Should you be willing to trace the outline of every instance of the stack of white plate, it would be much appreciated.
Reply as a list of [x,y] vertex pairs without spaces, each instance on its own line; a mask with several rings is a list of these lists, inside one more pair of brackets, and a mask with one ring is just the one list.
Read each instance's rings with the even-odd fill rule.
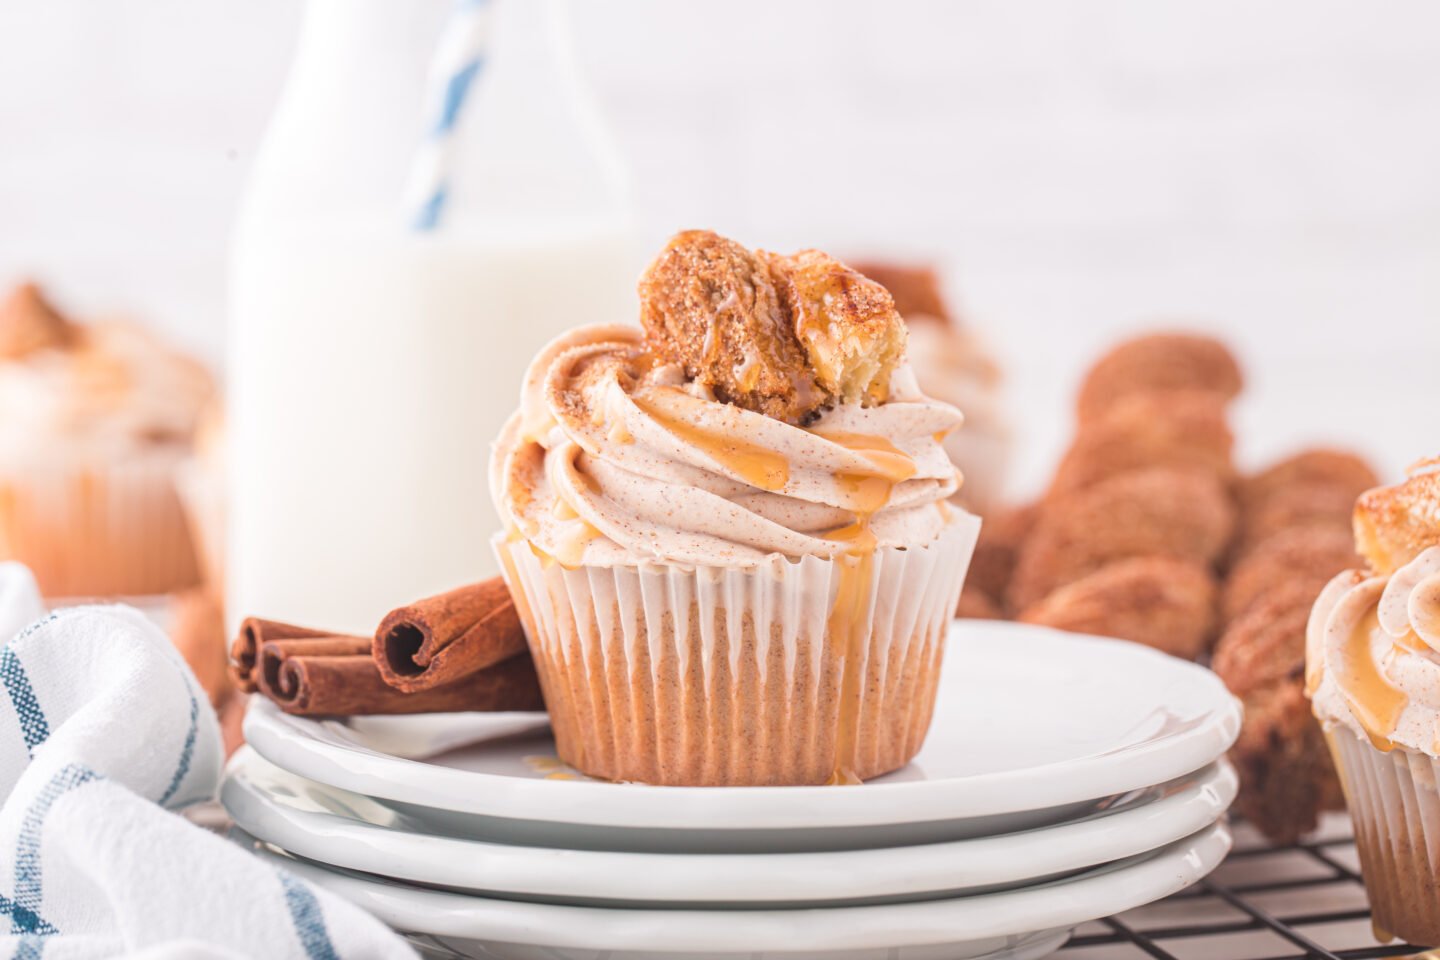
[[242,837],[304,877],[359,903],[436,955],[495,958],[849,958],[900,960],[1040,957],[1060,946],[1074,926],[1167,896],[1209,873],[1230,849],[1223,816],[1236,791],[1235,775],[1221,757],[1239,731],[1240,707],[1210,672],[1145,648],[1013,624],[960,620],[950,641],[934,723],[920,756],[900,771],[856,787],[672,788],[590,781],[560,764],[543,715],[438,715],[321,721],[290,717],[257,699],[245,724],[250,746],[233,759],[221,796]]

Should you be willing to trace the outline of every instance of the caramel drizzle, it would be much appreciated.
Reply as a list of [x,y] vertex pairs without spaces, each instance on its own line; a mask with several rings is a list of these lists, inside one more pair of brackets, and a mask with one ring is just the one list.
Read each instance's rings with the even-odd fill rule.
[[725,430],[711,428],[685,420],[686,407],[703,405],[705,401],[695,399],[674,388],[656,387],[643,394],[637,394],[631,398],[639,409],[654,420],[668,432],[700,449],[715,463],[755,487],[772,492],[782,490],[789,481],[789,462],[782,454],[740,438]]
[[838,474],[836,480],[857,504],[854,522],[821,535],[824,539],[848,544],[845,554],[836,559],[839,569],[836,597],[827,625],[828,640],[845,651],[835,743],[834,769],[827,783],[835,786],[861,783],[855,768],[863,677],[862,662],[866,650],[873,589],[875,553],[879,542],[870,527],[871,517],[888,503],[895,485],[915,475],[917,469],[913,460],[884,438],[865,434],[811,431],[822,438],[859,453],[873,466],[873,472],[850,472]]
[[1385,678],[1372,653],[1371,638],[1380,628],[1376,610],[1373,604],[1346,635],[1339,647],[1339,656],[1334,669],[1335,680],[1351,705],[1351,709],[1364,731],[1378,749],[1388,751],[1394,746],[1390,739],[1408,702],[1408,697]]
[[868,621],[874,570],[875,540],[873,533],[857,524],[843,531],[855,531],[853,542],[867,544],[858,552],[837,558],[839,569],[836,599],[826,626],[830,644],[842,644],[845,654],[840,687],[840,699],[835,740],[834,768],[827,784],[832,785],[852,785],[862,782],[855,770],[858,742],[862,676],[861,661],[864,653],[865,625]]
[[522,443],[528,443],[539,444],[555,426],[558,422],[548,409],[542,406],[522,413],[520,431],[520,439]]
[[873,475],[885,478],[895,484],[914,476],[917,470],[914,460],[885,438],[873,435],[853,432],[813,430],[809,432],[816,436],[858,453],[871,463],[874,469]]
[[[562,524],[551,551],[547,552],[531,542],[531,550],[547,564],[557,563],[568,570],[576,570],[582,565],[585,551],[589,543],[604,536],[603,532],[583,517],[563,485],[554,492],[554,499],[550,506],[550,514]],[[599,496],[602,492],[599,482],[572,459],[568,465],[572,468],[569,472],[577,482],[593,495]],[[576,447],[574,453],[577,458],[581,451]]]
[[[875,552],[879,542],[870,527],[871,518],[888,503],[895,486],[917,474],[914,460],[883,437],[842,431],[812,431],[816,436],[860,454],[867,466],[835,474],[836,483],[848,497],[855,521],[821,535],[823,539],[848,544],[843,554],[836,558],[839,568],[836,596],[827,625],[828,640],[844,651],[832,784],[860,783],[855,770],[864,660],[873,589]],[[630,398],[638,408],[668,432],[703,451],[713,462],[755,487],[773,492],[781,490],[789,483],[790,464],[782,454],[737,437],[730,431],[708,427],[685,416],[705,403],[671,387],[655,387]],[[578,565],[586,544],[602,534],[561,501],[553,507],[557,516],[581,524],[554,560],[568,567]]]
[[578,519],[572,522],[575,526],[567,528],[566,534],[557,544],[553,559],[568,570],[578,569],[581,564],[586,546],[592,541],[603,536],[601,531],[583,519]]
[[[1395,747],[1392,738],[1409,703],[1408,694],[1391,683],[1376,652],[1376,639],[1389,639],[1388,655],[1433,657],[1437,623],[1440,619],[1440,574],[1408,567],[1390,576],[1374,600],[1370,600],[1355,623],[1344,616],[1331,629],[1347,630],[1336,645],[1332,673],[1358,724],[1377,749],[1387,752]],[[1376,578],[1356,589],[1381,582]]]
[[609,440],[614,443],[625,445],[632,444],[635,440],[626,427],[623,421],[617,419],[611,426],[607,435]]

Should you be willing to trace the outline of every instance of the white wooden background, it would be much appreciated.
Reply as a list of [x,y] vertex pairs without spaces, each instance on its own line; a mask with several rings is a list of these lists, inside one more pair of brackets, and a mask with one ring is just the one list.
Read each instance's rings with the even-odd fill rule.
[[[577,0],[579,53],[634,171],[647,246],[682,226],[711,226],[752,244],[783,248],[812,244],[843,253],[907,253],[939,260],[967,311],[1006,358],[1022,444],[1021,487],[1038,484],[1068,432],[1068,400],[1082,363],[1121,332],[1160,320],[1219,330],[1242,350],[1255,385],[1241,408],[1241,456],[1253,464],[1310,439],[1348,442],[1374,453],[1389,472],[1440,447],[1440,8],[1431,0],[1170,0],[885,0],[735,0],[723,5],[672,0]],[[223,339],[223,255],[234,201],[283,75],[298,15],[299,0],[0,0],[0,284],[35,272],[78,309],[123,309],[147,316],[215,359]]]

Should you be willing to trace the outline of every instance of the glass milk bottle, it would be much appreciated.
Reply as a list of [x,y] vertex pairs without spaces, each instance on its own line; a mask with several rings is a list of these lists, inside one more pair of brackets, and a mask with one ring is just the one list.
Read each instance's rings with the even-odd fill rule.
[[[228,585],[232,618],[254,615],[367,634],[391,607],[495,573],[488,537],[497,528],[486,479],[489,445],[516,404],[523,370],[540,345],[571,325],[633,318],[636,263],[624,176],[572,63],[563,0],[308,0],[293,68],[259,154],[240,212],[231,262],[229,367],[231,450]],[[456,35],[470,45],[469,84],[457,106]],[[461,16],[484,17],[480,31],[456,28]]]

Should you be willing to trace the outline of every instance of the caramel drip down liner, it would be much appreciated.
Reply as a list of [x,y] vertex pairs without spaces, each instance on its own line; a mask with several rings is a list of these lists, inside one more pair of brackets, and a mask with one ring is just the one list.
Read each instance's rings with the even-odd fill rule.
[[755,569],[661,565],[568,568],[533,552],[526,541],[495,543],[521,613],[546,699],[561,759],[592,777],[668,785],[786,785],[826,783],[838,769],[869,779],[905,765],[920,749],[931,721],[944,643],[980,523],[973,516],[960,513],[933,543],[912,549],[884,548],[876,551],[866,616],[859,628],[859,703],[849,705],[856,727],[853,757],[836,757],[848,643],[828,633],[844,560],[777,558]]
[[1329,732],[1328,738],[1345,787],[1347,803],[1353,819],[1361,865],[1377,934],[1391,934],[1413,944],[1440,945],[1440,826],[1439,760],[1400,746],[1385,754],[1341,726]]

